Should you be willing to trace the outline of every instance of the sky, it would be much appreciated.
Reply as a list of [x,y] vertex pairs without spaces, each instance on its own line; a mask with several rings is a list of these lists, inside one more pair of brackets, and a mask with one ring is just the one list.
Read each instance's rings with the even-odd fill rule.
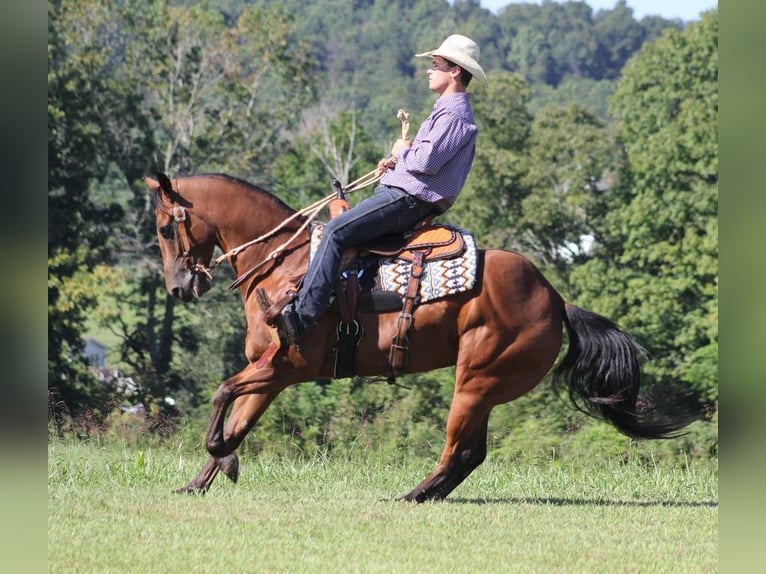
[[[698,20],[701,13],[718,5],[718,0],[627,0],[628,7],[632,8],[634,18],[638,20],[648,15],[658,15],[668,19],[679,19],[686,21]],[[501,8],[512,3],[530,2],[535,0],[480,0],[480,5],[496,13]],[[601,9],[613,9],[619,0],[585,0],[593,9],[594,13]],[[541,4],[540,0],[533,2]]]

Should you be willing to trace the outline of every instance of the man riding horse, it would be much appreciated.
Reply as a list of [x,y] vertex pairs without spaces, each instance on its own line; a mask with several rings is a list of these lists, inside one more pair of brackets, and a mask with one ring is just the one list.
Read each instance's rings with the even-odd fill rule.
[[[236,449],[281,391],[300,382],[346,377],[387,375],[400,369],[417,374],[454,365],[455,383],[445,430],[445,443],[437,465],[404,499],[416,502],[446,498],[486,458],[489,415],[495,406],[513,401],[534,389],[550,372],[553,381],[564,385],[574,405],[636,439],[668,438],[676,435],[697,416],[679,409],[670,387],[657,395],[642,388],[640,344],[610,320],[566,301],[530,261],[518,253],[500,249],[468,249],[461,253],[475,263],[476,286],[426,300],[407,283],[407,294],[396,301],[402,308],[367,308],[355,315],[348,312],[353,305],[329,305],[345,248],[362,247],[383,235],[412,230],[421,220],[449,209],[462,189],[474,157],[476,130],[465,88],[473,76],[486,83],[475,42],[462,36],[449,36],[438,49],[418,55],[432,57],[428,86],[440,96],[411,144],[403,137],[392,146],[392,159],[379,162],[382,184],[373,196],[327,222],[317,254],[311,259],[312,237],[307,227],[312,220],[261,188],[223,174],[145,178],[154,195],[157,235],[168,293],[186,303],[210,289],[209,265],[215,248],[220,248],[236,275],[245,310],[245,355],[249,364],[221,383],[212,398],[213,411],[204,444],[210,456],[197,476],[181,492],[207,492],[219,471],[236,482],[240,470]],[[353,324],[376,335],[353,340],[354,362],[342,360],[340,326]],[[273,307],[267,294],[291,293],[307,265],[309,269],[297,299],[280,313],[286,294]],[[417,278],[432,247],[452,244],[441,240],[415,250],[409,278]],[[564,338],[566,329],[567,352],[554,369]],[[406,348],[417,350],[405,361]],[[277,338],[272,322],[283,332]],[[325,205],[321,200],[312,215]]]
[[393,145],[390,157],[379,161],[378,170],[384,174],[373,195],[326,223],[319,247],[310,264],[297,295],[274,320],[282,340],[297,344],[305,336],[329,304],[345,250],[360,245],[387,234],[407,232],[426,217],[445,212],[456,200],[464,185],[474,159],[477,130],[466,88],[474,76],[485,85],[488,79],[478,62],[480,48],[472,39],[456,34],[448,37],[437,49],[415,55],[419,57],[432,57],[432,63],[427,72],[430,90],[439,95],[431,114],[421,125],[413,141],[400,138]]

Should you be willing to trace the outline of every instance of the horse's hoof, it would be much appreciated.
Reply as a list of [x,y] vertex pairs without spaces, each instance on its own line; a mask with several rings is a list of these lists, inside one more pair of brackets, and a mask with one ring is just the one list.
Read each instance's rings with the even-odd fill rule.
[[[414,490],[409,493],[399,498],[398,500],[411,503],[419,503],[423,501],[418,495],[417,490]],[[421,495],[422,497],[422,492]]]
[[232,482],[237,483],[239,472],[239,465],[238,458],[234,453],[216,460],[219,468]]
[[172,492],[177,494],[198,495],[204,495],[207,490],[206,488],[196,487],[191,484],[187,485],[187,486],[173,490]]

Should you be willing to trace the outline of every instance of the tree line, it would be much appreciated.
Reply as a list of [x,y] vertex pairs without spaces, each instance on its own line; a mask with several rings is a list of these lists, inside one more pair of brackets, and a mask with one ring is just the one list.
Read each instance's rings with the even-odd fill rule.
[[[457,31],[478,41],[490,85],[470,89],[480,133],[474,166],[462,197],[445,219],[473,231],[480,246],[513,249],[532,258],[566,297],[612,318],[642,341],[651,357],[645,371],[652,382],[681,381],[694,390],[689,400],[717,410],[717,9],[690,24],[649,17],[637,22],[624,2],[596,13],[583,2],[509,4],[496,16],[471,0],[373,1],[369,0],[168,2],[164,0],[49,0],[48,57],[48,206],[49,414],[54,422],[87,414],[103,418],[125,401],[144,404],[149,413],[196,413],[220,380],[242,368],[244,323],[239,298],[226,290],[226,271],[218,269],[217,288],[194,304],[178,305],[164,290],[152,208],[141,178],[160,171],[175,175],[222,171],[265,186],[296,209],[328,194],[331,177],[347,182],[369,171],[387,151],[399,128],[395,110],[407,107],[416,123],[427,115],[433,100],[424,82],[426,62],[412,58]],[[319,442],[317,416],[333,417],[351,404],[371,421],[383,408],[405,401],[419,420],[436,420],[449,399],[448,375],[437,373],[410,377],[417,393],[353,382],[347,395],[305,385],[295,389],[295,400],[282,406],[281,429]],[[140,384],[134,397],[125,397],[95,378],[82,355],[85,334],[98,334],[113,347],[109,361]],[[553,408],[545,390],[530,398],[530,410]],[[318,396],[327,413],[316,414]]]

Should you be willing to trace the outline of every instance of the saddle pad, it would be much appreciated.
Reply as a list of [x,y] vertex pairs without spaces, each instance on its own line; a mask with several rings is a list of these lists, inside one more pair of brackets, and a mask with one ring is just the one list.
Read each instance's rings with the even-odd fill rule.
[[[477,252],[473,236],[463,230],[459,230],[465,242],[465,250],[457,257],[429,261],[425,263],[420,285],[418,303],[423,303],[443,297],[472,289],[476,282]],[[381,259],[378,274],[378,281],[382,290],[396,292],[404,297],[410,276],[411,262],[395,258]]]

